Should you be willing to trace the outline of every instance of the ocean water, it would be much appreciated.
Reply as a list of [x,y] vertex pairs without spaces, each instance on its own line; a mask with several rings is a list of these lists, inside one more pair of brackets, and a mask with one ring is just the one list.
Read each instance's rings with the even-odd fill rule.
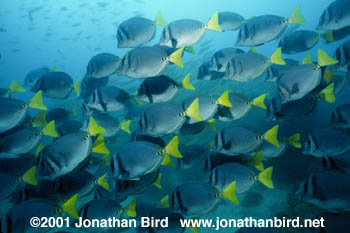
[[[239,13],[247,19],[266,14],[288,17],[295,7],[300,6],[307,23],[298,29],[315,30],[322,12],[333,1],[329,0],[309,1],[279,0],[194,0],[190,1],[180,0],[63,0],[17,0],[7,1],[1,0],[0,5],[0,66],[1,88],[7,88],[15,79],[22,85],[27,72],[43,66],[50,67],[56,66],[58,70],[66,72],[75,81],[85,76],[88,61],[95,55],[101,53],[112,53],[122,58],[130,49],[118,49],[116,35],[119,24],[131,17],[136,16],[154,19],[159,10],[168,23],[178,19],[194,19],[205,23],[215,11],[230,11]],[[289,146],[284,154],[276,158],[264,161],[264,167],[274,166],[273,177],[274,189],[269,189],[258,182],[246,192],[238,195],[240,206],[224,200],[213,210],[206,214],[200,215],[200,219],[214,219],[218,218],[235,219],[250,217],[263,219],[277,217],[296,218],[314,218],[326,211],[305,202],[292,200],[291,196],[304,180],[314,173],[320,165],[320,159],[309,155],[302,154],[301,150]],[[171,102],[180,105],[183,100],[195,93],[209,94],[217,99],[224,91],[243,94],[250,99],[266,93],[269,100],[277,95],[277,83],[265,82],[265,75],[247,82],[239,82],[223,79],[207,81],[197,79],[198,68],[204,62],[209,60],[217,50],[228,47],[234,47],[238,31],[218,32],[207,30],[202,39],[194,45],[195,54],[186,53],[183,58],[184,69],[171,64],[164,73],[179,83],[186,74],[190,73],[195,92],[181,89]],[[180,143],[188,145],[197,144],[207,146],[214,140],[215,134],[227,125],[248,125],[263,133],[278,123],[281,137],[299,133],[304,136],[317,129],[329,127],[332,111],[338,106],[350,102],[350,92],[347,88],[337,96],[337,103],[331,104],[320,100],[315,110],[307,116],[301,116],[296,119],[276,123],[265,120],[266,110],[253,107],[244,118],[231,122],[216,121],[216,132],[207,127],[198,135],[184,135],[173,133],[162,137],[167,143],[173,136],[178,135]],[[201,164],[188,169],[180,169],[173,167],[161,167],[162,179],[162,190],[150,185],[143,194],[129,196],[121,205],[125,206],[132,199],[145,198],[158,201],[181,184],[191,182],[207,182],[208,174],[201,170]],[[69,111],[76,107],[78,114],[74,118],[82,122],[87,119],[81,109],[82,100],[73,93],[66,99],[62,100],[43,98],[47,108],[63,107]],[[301,61],[309,52],[315,61],[319,47],[332,56],[336,48],[349,39],[348,37],[342,40],[327,44],[322,38],[311,50],[291,55],[282,54],[282,58],[289,58]],[[136,92],[143,79],[135,79],[119,75],[111,75],[108,86],[116,86],[130,93]],[[112,155],[129,140],[129,135],[121,131],[112,142],[106,144]],[[269,57],[277,49],[280,38],[257,47],[257,52]],[[307,229],[273,228],[269,232],[312,232]],[[25,93],[12,93],[12,98],[27,100],[34,95],[28,89]],[[144,45],[152,46],[158,43],[162,30],[162,26],[158,26],[154,39]],[[11,206],[8,200],[2,200],[0,210],[2,216]],[[125,119],[126,109],[111,114],[121,120]],[[78,200],[78,208],[92,198],[91,195]],[[131,130],[136,131],[138,127],[137,119],[132,119]],[[137,105],[138,112],[147,109],[148,104]],[[235,232],[238,228],[225,228],[219,232]],[[209,228],[201,228],[200,233],[216,231]],[[80,230],[70,228],[64,230],[68,232],[83,232]],[[31,109],[28,114],[35,116],[39,111]],[[51,144],[51,139],[45,138],[44,144]],[[136,229],[125,229],[124,232],[136,232]],[[48,232],[58,232],[63,230],[55,228]],[[239,47],[248,52],[248,47]],[[184,232],[192,232],[188,228]]]

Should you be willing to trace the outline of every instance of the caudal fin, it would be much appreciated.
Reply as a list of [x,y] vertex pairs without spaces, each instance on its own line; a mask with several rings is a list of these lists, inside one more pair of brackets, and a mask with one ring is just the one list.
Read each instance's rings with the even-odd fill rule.
[[28,104],[30,108],[42,110],[47,110],[47,108],[43,102],[42,93],[42,91],[38,91],[30,100]]
[[325,81],[327,84],[330,83],[331,79],[332,80],[334,73],[334,72],[330,70],[326,70],[324,73],[323,77]]
[[302,25],[306,24],[306,21],[301,12],[301,7],[300,5],[296,7],[289,17],[288,20],[289,23],[294,24]]
[[208,120],[206,124],[207,124],[208,127],[214,131],[216,131],[216,123],[215,125],[216,121],[213,117],[212,119]]
[[264,134],[264,139],[268,142],[272,144],[277,147],[280,147],[277,137],[278,131],[279,126],[277,125],[275,126],[269,130]]
[[282,55],[282,51],[280,46],[272,55],[270,58],[270,62],[274,64],[282,65],[286,65],[286,62],[283,60]]
[[296,133],[294,134],[287,139],[287,143],[291,145],[296,148],[302,148],[302,146],[300,142],[300,137],[302,136],[298,133]]
[[264,170],[264,166],[262,160],[263,156],[263,152],[261,151],[257,152],[250,158],[250,164],[256,168],[257,170],[262,171]]
[[25,92],[25,89],[19,85],[17,80],[13,80],[13,81],[10,86],[9,89],[9,91],[13,93],[18,92]]
[[334,40],[333,31],[331,30],[326,30],[325,32],[320,35],[320,36],[328,42],[333,42]]
[[99,126],[95,119],[92,117],[91,116],[89,120],[88,133],[90,135],[97,135],[102,133],[105,132],[105,129]]
[[262,94],[262,95],[253,99],[252,104],[255,106],[259,107],[263,109],[267,109],[266,105],[264,103],[265,99],[267,95],[268,94]]
[[135,199],[131,201],[128,205],[124,207],[123,212],[124,213],[128,216],[131,217],[136,217],[137,215],[136,205],[136,201]]
[[181,48],[177,50],[173,52],[173,53],[169,55],[169,60],[173,63],[182,68],[184,68],[184,65],[182,60],[182,56],[184,49],[185,48]]
[[76,219],[79,219],[79,215],[77,210],[76,207],[76,203],[78,199],[78,194],[75,194],[64,203],[62,207],[63,211],[69,215]]
[[159,202],[159,205],[166,208],[169,208],[169,195],[166,195],[166,196],[162,198]]
[[164,147],[166,153],[176,158],[181,158],[183,157],[181,153],[179,152],[178,147],[178,136],[175,136],[168,144],[165,148]]
[[102,134],[100,134],[95,141],[92,146],[92,152],[102,154],[106,154],[106,155],[110,154],[109,150],[108,149],[105,145],[104,140],[104,135]]
[[199,100],[197,97],[186,110],[186,115],[198,121],[202,121],[202,118],[199,111]]
[[303,60],[302,60],[301,64],[312,64],[312,59],[311,54],[307,54]]
[[326,52],[321,49],[318,49],[318,62],[319,66],[324,67],[322,66],[327,66],[337,64],[339,61],[335,59],[334,59],[327,54]]
[[196,53],[194,48],[191,44],[190,46],[185,46],[184,51],[188,52],[189,53],[195,54]]
[[181,85],[184,89],[191,90],[195,90],[195,88],[190,81],[190,73],[188,73],[183,80],[182,79]]
[[102,187],[108,191],[110,190],[109,183],[108,185],[108,180],[106,178],[107,174],[105,172],[105,174],[98,178],[97,180],[97,184],[98,184]]
[[162,173],[159,173],[156,180],[153,184],[153,185],[159,189],[162,189],[161,181],[162,175]]
[[167,23],[163,17],[163,16],[161,12],[162,11],[158,11],[156,17],[155,22],[157,25],[164,26],[164,28],[167,24]]
[[[189,229],[190,230],[194,233],[199,233],[199,227],[196,225],[191,225],[188,227]],[[198,221],[201,219],[199,217],[196,217],[192,218],[192,221]]]
[[131,120],[125,120],[121,122],[119,128],[120,126],[120,129],[128,133],[129,134],[131,134],[130,128]]
[[239,203],[238,199],[236,195],[236,181],[234,181],[230,184],[223,190],[222,194],[224,198],[238,205],[239,205]]
[[273,183],[271,178],[272,178],[273,167],[269,167],[267,168],[258,175],[258,180],[267,187],[271,189],[275,188],[274,187]]
[[222,30],[219,24],[219,21],[218,12],[215,12],[210,19],[207,25],[207,28],[211,30],[217,31],[218,32],[222,32]]
[[46,111],[40,111],[34,119],[32,125],[34,127],[43,127],[47,124],[46,117]]
[[77,96],[80,96],[80,88],[81,80],[79,77],[78,79],[74,84],[74,86],[73,86]]
[[232,105],[229,99],[229,93],[230,92],[226,91],[218,98],[217,102],[221,105],[228,107],[232,107]]
[[321,99],[329,103],[335,103],[336,101],[336,96],[334,95],[334,91],[335,85],[336,84],[332,83],[327,86],[327,87],[320,91],[318,95],[320,99]]
[[38,183],[36,177],[36,166],[34,166],[28,170],[22,177],[22,181],[29,184],[34,185],[38,185]]
[[56,132],[55,125],[55,121],[54,120],[50,121],[42,130],[42,133],[47,136],[52,137],[59,137],[58,133]]

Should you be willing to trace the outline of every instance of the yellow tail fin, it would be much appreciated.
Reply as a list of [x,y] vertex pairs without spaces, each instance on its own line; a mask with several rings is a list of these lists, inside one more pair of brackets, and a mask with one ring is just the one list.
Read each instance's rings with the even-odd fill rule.
[[136,217],[137,215],[136,204],[136,200],[132,200],[126,207],[124,207],[123,211],[127,216],[132,217]]
[[291,14],[288,19],[288,22],[292,24],[295,24],[302,25],[306,24],[306,21],[304,17],[302,16],[300,4]]
[[161,165],[164,166],[170,166],[170,167],[174,166],[174,164],[171,159],[169,155],[170,154],[164,154],[163,159]]
[[239,203],[238,199],[236,195],[236,181],[234,181],[223,190],[222,194],[224,198],[238,205],[239,205]]
[[93,152],[101,154],[106,154],[106,155],[110,154],[109,150],[107,148],[104,143],[104,135],[102,134],[100,134],[97,138],[93,144],[92,148],[92,152]]
[[324,67],[322,66],[327,66],[337,64],[339,61],[330,57],[326,52],[321,49],[318,49],[318,62],[319,66]]
[[210,19],[207,25],[207,28],[218,32],[222,32],[222,30],[219,24],[218,16],[218,12],[215,12]]
[[106,165],[107,167],[110,163],[110,155],[104,155],[101,159],[100,161]]
[[173,52],[173,53],[169,55],[169,60],[173,63],[182,68],[184,68],[184,65],[182,60],[182,56],[184,49],[185,48],[181,48],[177,50]]
[[[199,227],[198,226],[190,225],[189,228],[193,233],[199,233]],[[195,218],[192,218],[192,220],[197,220],[197,221],[201,218],[197,217],[193,217]]]
[[302,136],[298,133],[296,133],[294,134],[287,139],[287,143],[291,145],[296,148],[302,148],[302,146],[300,142],[300,137]]
[[35,153],[35,157],[38,157],[39,153],[41,152],[44,147],[43,143],[40,143],[37,148]]
[[270,60],[271,63],[281,65],[286,65],[286,62],[283,60],[282,55],[282,51],[280,46],[272,55],[269,60]]
[[267,168],[258,175],[258,180],[267,187],[271,189],[275,188],[274,187],[271,177],[272,177],[273,167],[269,167]]
[[184,89],[193,90],[195,90],[194,86],[191,84],[190,79],[190,73],[188,73],[183,80],[182,79],[181,85]]
[[207,126],[214,131],[216,131],[216,123],[215,125],[216,120],[213,118],[207,121]]
[[325,81],[327,84],[331,81],[334,74],[333,71],[329,70],[327,70],[324,72],[324,76],[323,77]]
[[335,103],[336,101],[336,96],[334,94],[334,85],[336,84],[332,83],[331,83],[318,94],[319,98],[320,98],[325,101],[329,103]]
[[129,134],[131,134],[130,128],[131,120],[125,120],[121,122],[119,128],[120,126],[120,129],[128,133]]
[[269,130],[264,134],[264,139],[268,142],[272,144],[277,147],[280,147],[277,137],[278,131],[279,126],[277,125],[275,126]]
[[75,219],[79,219],[79,215],[77,210],[76,207],[76,203],[78,199],[78,194],[75,194],[64,203],[62,207],[63,211]]
[[259,107],[263,109],[267,109],[266,105],[264,103],[265,97],[266,99],[267,94],[264,94],[260,96],[253,99],[252,104],[255,106]]
[[312,64],[312,59],[311,54],[307,54],[303,60],[302,60],[301,64]]
[[248,52],[251,53],[257,53],[257,47],[252,47],[251,50],[250,48]]
[[53,65],[50,71],[51,72],[60,72],[60,70],[55,66],[57,65]]
[[91,116],[89,120],[88,133],[90,135],[95,135],[100,134],[106,131],[105,130],[105,129],[99,126],[95,119],[92,117]]
[[98,184],[108,191],[110,190],[109,183],[108,185],[108,180],[106,178],[107,174],[105,172],[105,174],[98,178],[97,183]]
[[51,121],[42,129],[42,133],[47,136],[54,137],[59,137],[59,136],[55,129],[55,121],[53,120]]
[[22,181],[29,184],[34,185],[38,185],[38,183],[36,177],[36,166],[34,166],[28,170],[22,177]]
[[159,202],[160,206],[167,208],[169,208],[169,195],[166,195],[166,196],[162,198]]
[[47,110],[47,108],[43,102],[42,93],[42,91],[38,91],[30,100],[28,104],[30,108],[42,110]]
[[164,28],[167,24],[165,20],[162,15],[161,11],[158,11],[156,17],[155,22],[157,25],[164,26]]
[[40,111],[34,119],[32,125],[34,127],[42,127],[46,125],[47,124],[46,117],[46,111]]
[[161,181],[162,175],[163,174],[159,173],[156,180],[153,184],[153,185],[159,189],[162,189]]
[[18,84],[17,80],[13,80],[13,81],[10,86],[9,89],[9,91],[13,93],[16,92],[25,92],[25,89]]
[[257,170],[262,171],[264,170],[264,166],[262,160],[263,156],[263,152],[261,151],[257,152],[250,158],[250,164],[254,166]]
[[183,157],[181,153],[179,152],[178,147],[178,136],[175,136],[168,144],[164,149],[166,153],[176,158],[181,158]]
[[333,42],[334,41],[333,32],[332,30],[327,30],[319,36],[323,37],[322,38],[329,42]]
[[189,53],[195,54],[196,53],[194,48],[191,44],[190,46],[185,46],[184,51],[188,52]]
[[229,99],[229,93],[230,92],[226,91],[218,98],[217,102],[221,105],[228,107],[232,107],[232,105]]
[[186,110],[186,115],[198,121],[202,121],[202,118],[199,111],[199,100],[197,97]]
[[78,97],[79,95],[80,97],[80,90],[81,78],[77,78],[79,79],[74,83],[74,86],[73,86]]

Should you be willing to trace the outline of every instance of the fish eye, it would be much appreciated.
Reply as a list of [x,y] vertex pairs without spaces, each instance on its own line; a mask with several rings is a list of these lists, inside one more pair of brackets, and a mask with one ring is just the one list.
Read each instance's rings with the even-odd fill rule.
[[264,61],[265,64],[269,62],[268,58],[267,60],[266,58]]
[[264,139],[264,136],[257,136],[256,138],[257,140],[261,140]]
[[186,116],[186,113],[184,112],[178,114],[179,117],[183,117]]
[[168,58],[167,57],[163,57],[162,56],[161,61],[163,61],[163,62],[168,60]]
[[28,106],[26,104],[22,104],[20,107],[20,109],[24,109]]

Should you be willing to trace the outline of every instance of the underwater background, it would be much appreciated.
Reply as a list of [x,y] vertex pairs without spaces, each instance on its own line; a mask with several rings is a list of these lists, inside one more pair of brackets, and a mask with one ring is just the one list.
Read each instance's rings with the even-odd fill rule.
[[[315,31],[322,13],[333,0],[310,1],[280,0],[193,0],[189,1],[181,0],[79,0],[41,1],[18,0],[6,1],[0,2],[0,52],[1,88],[8,88],[15,79],[22,85],[28,72],[41,67],[53,67],[70,75],[75,82],[86,74],[87,65],[92,57],[100,53],[111,53],[122,58],[132,49],[128,48],[118,48],[116,35],[118,27],[123,21],[135,16],[154,20],[159,11],[167,23],[179,19],[193,19],[206,23],[214,12],[230,11],[238,13],[247,19],[266,14],[288,17],[295,8],[300,4],[302,13],[307,23],[297,29]],[[209,213],[201,214],[199,218],[216,218],[237,219],[247,217],[260,218],[287,217],[315,218],[326,211],[303,201],[295,200],[291,197],[302,183],[323,166],[320,158],[302,153],[301,149],[288,146],[285,152],[277,157],[262,161],[265,167],[274,167],[272,178],[275,189],[269,189],[259,182],[246,192],[237,195],[241,205],[236,205],[225,200]],[[238,31],[219,32],[207,30],[201,40],[192,45],[196,53],[185,53],[183,57],[184,69],[174,65],[168,66],[164,74],[179,83],[189,72],[195,91],[180,89],[175,98],[170,102],[180,106],[182,101],[194,94],[207,94],[217,99],[223,92],[240,93],[251,99],[266,93],[269,100],[278,95],[276,82],[265,82],[265,74],[255,79],[244,82],[223,79],[211,80],[197,80],[198,70],[202,63],[209,61],[215,52],[223,48],[234,47]],[[336,95],[336,103],[330,103],[320,100],[311,114],[301,115],[294,119],[277,122],[266,120],[266,110],[254,107],[242,118],[231,122],[215,121],[216,131],[207,127],[199,133],[189,135],[173,132],[161,138],[168,143],[174,136],[179,135],[179,144],[192,145],[196,144],[211,149],[216,133],[229,124],[240,125],[248,125],[262,133],[278,124],[280,139],[299,133],[303,138],[311,132],[329,127],[332,114],[335,108],[350,102],[350,94],[347,83],[345,90]],[[162,174],[161,189],[151,185],[142,193],[129,196],[120,203],[124,206],[133,199],[144,198],[157,202],[170,193],[180,184],[194,182],[206,182],[209,174],[201,169],[204,164],[200,163],[186,169],[164,166],[159,169]],[[73,93],[66,99],[43,98],[48,109],[60,107],[70,111],[74,109],[78,114],[71,117],[84,123],[87,118],[81,107],[83,100]],[[309,53],[316,62],[319,47],[332,57],[337,48],[350,38],[329,43],[321,38],[315,46],[307,51],[294,54],[282,54],[283,59],[293,59],[301,62]],[[137,91],[143,80],[114,74],[109,77],[108,86],[116,86],[131,94]],[[121,131],[112,140],[104,142],[111,154],[115,154],[118,149],[130,141],[130,135]],[[279,46],[279,38],[257,47],[257,53],[270,57]],[[35,94],[28,90],[24,93],[11,93],[11,98],[27,101]],[[142,46],[153,46],[159,42],[163,27],[158,25],[153,39]],[[121,121],[127,118],[128,109],[110,113]],[[3,215],[12,205],[7,199],[1,201],[0,214]],[[304,229],[276,229],[269,232],[314,232]],[[93,193],[78,199],[77,206],[81,206],[94,197]],[[139,130],[137,117],[131,119],[131,132]],[[144,111],[150,104],[135,104],[137,113]],[[34,118],[40,111],[30,109],[28,114]],[[42,139],[44,146],[52,143],[51,138]],[[223,232],[234,232],[238,229],[229,228],[219,230]],[[214,232],[214,230],[202,228],[198,232]],[[136,232],[136,229],[124,229],[124,232]],[[82,232],[71,228],[66,232]],[[238,47],[247,52],[250,47]],[[63,230],[53,229],[48,232],[58,232]],[[188,228],[184,232],[192,232]]]

